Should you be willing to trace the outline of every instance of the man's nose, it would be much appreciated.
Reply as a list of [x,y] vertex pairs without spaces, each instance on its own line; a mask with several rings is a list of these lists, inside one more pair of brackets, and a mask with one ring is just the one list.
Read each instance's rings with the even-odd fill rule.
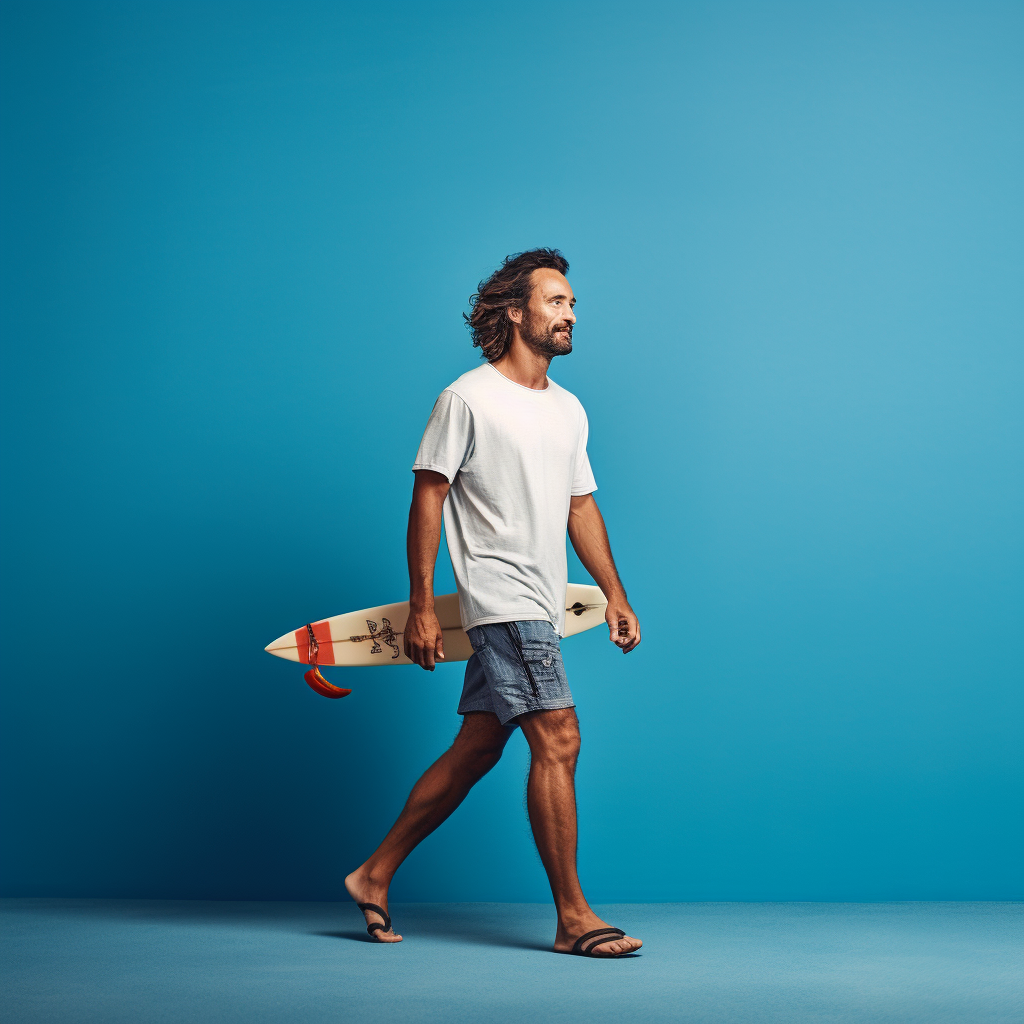
[[576,320],[576,317],[573,310],[569,308],[566,313],[565,319],[571,324],[575,324]]

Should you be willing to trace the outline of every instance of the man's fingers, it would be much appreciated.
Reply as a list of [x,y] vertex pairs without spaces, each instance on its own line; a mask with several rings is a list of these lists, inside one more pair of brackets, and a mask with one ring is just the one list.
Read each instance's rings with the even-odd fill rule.
[[612,639],[624,653],[629,653],[640,643],[640,632],[638,620],[631,614],[623,614],[617,618],[617,627],[613,630]]
[[421,645],[415,641],[409,641],[407,645],[408,647],[407,655],[414,664],[422,666],[423,662],[423,650]]
[[423,640],[415,641],[407,643],[407,655],[414,663],[427,670],[434,671],[436,662],[444,660],[443,639],[439,634],[433,644]]
[[609,622],[609,639],[625,653],[629,653],[640,643],[640,629],[638,620],[631,610],[620,612],[613,610],[611,612],[612,618]]
[[619,616],[611,632],[611,639],[618,647],[624,647],[629,641],[631,634],[629,620],[624,616]]
[[444,655],[440,625],[435,616],[423,615],[411,615],[407,621],[403,634],[404,647],[406,655],[413,663],[428,671],[434,670],[436,661],[444,659]]
[[628,644],[623,647],[623,653],[629,653],[637,647],[641,641],[641,635],[638,621],[634,620],[631,636]]

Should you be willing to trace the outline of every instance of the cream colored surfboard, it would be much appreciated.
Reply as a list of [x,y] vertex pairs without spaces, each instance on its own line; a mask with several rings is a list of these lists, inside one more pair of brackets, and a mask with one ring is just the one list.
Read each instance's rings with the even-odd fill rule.
[[[404,654],[403,633],[410,608],[407,601],[334,616],[310,624],[319,648],[317,659],[320,666],[376,666],[413,664]],[[564,636],[569,636],[603,624],[607,601],[601,590],[593,585],[570,584],[567,589]],[[435,598],[435,610],[442,628],[446,663],[467,660],[473,653],[468,637],[461,625],[457,593]],[[309,665],[309,630],[303,625],[269,644],[264,650],[276,656]]]

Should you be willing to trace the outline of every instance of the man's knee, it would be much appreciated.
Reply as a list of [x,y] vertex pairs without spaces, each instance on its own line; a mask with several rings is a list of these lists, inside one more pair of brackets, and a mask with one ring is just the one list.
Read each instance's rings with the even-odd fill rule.
[[547,749],[543,754],[547,759],[570,766],[574,769],[577,762],[580,750],[580,737],[578,729],[567,729],[553,736],[547,745]]
[[536,759],[575,767],[581,744],[578,721],[573,708],[531,713],[531,721],[523,727],[531,746],[531,756]]
[[504,744],[490,743],[480,743],[473,745],[470,749],[469,756],[476,765],[486,771],[495,766],[503,754]]
[[456,737],[453,748],[460,757],[488,769],[499,761],[508,738],[508,731],[499,725],[496,716],[491,716],[495,721],[484,723],[469,719],[468,714],[462,728]]

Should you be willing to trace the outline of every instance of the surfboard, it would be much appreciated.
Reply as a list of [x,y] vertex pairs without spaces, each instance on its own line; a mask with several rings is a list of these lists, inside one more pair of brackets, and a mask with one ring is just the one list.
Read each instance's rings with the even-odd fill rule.
[[[310,630],[317,646],[316,659],[319,666],[337,666],[354,667],[411,665],[411,660],[404,655],[403,633],[409,613],[409,602],[399,602],[338,615],[302,626],[285,634],[266,646],[267,653],[298,663],[310,664]],[[598,586],[569,583],[566,594],[565,636],[570,636],[604,624],[607,600]],[[452,593],[435,598],[435,610],[442,628],[445,657],[442,664],[467,660],[473,653],[468,636],[462,628],[457,594]]]

